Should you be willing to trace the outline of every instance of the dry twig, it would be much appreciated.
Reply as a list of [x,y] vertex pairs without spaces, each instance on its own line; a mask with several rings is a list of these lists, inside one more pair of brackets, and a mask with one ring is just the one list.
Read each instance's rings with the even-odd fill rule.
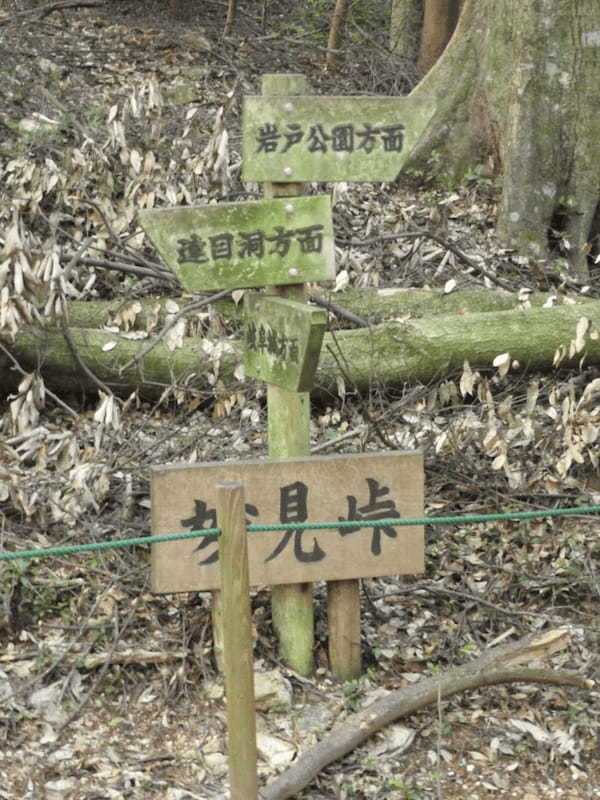
[[476,659],[438,676],[427,678],[415,684],[390,693],[366,708],[344,719],[335,726],[326,738],[312,747],[295,761],[293,765],[280,775],[259,793],[261,800],[283,800],[302,790],[326,766],[342,757],[363,742],[374,733],[398,719],[460,692],[503,683],[523,682],[573,686],[589,690],[595,683],[573,673],[548,669],[516,667],[523,662],[542,659],[567,646],[570,634],[564,629],[557,629],[541,634],[534,634],[502,647],[489,649]]
[[197,310],[203,307],[226,297],[231,293],[231,289],[226,289],[199,300],[191,302],[182,308],[180,311],[167,321],[161,330],[154,339],[133,358],[120,368],[120,375],[132,366],[138,363],[153,349],[162,341],[168,332],[177,322],[181,318],[190,311]]

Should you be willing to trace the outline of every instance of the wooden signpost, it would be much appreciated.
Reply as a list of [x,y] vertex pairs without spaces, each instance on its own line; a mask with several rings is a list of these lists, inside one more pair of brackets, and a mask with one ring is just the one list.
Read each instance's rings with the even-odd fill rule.
[[[188,466],[153,467],[151,481],[152,531],[157,534],[216,527],[217,483],[240,482],[244,487],[247,524],[297,523],[327,521],[365,521],[423,516],[423,462],[421,453],[392,452],[383,454],[339,455],[280,460],[236,461]],[[249,583],[255,585],[295,584],[323,580],[340,580],[396,574],[415,574],[423,571],[424,557],[423,526],[336,528],[326,530],[257,532],[248,535]],[[220,586],[218,541],[215,535],[192,540],[177,539],[153,545],[151,565],[153,591],[159,593],[214,590]]]
[[297,96],[292,91],[285,97],[248,96],[244,98],[243,123],[243,158],[242,176],[244,180],[285,182],[294,181],[393,181],[418,141],[432,114],[433,104],[409,97],[333,97]]
[[[246,374],[267,381],[269,462],[230,463],[183,468],[156,468],[152,481],[153,530],[156,534],[216,526],[215,484],[224,481],[243,481],[246,491],[248,522],[280,522],[329,521],[333,518],[358,520],[422,516],[422,456],[412,453],[309,459],[310,397],[325,325],[325,314],[304,301],[306,283],[331,281],[335,274],[333,231],[329,196],[303,196],[305,181],[360,181],[393,180],[429,121],[431,106],[405,97],[313,97],[303,75],[265,75],[262,96],[245,98],[243,120],[243,179],[263,182],[265,200],[139,212],[139,219],[154,244],[188,291],[269,287],[269,293],[245,293],[244,345]],[[327,580],[331,670],[337,678],[350,679],[360,674],[360,610],[358,577],[422,572],[423,567],[423,532],[420,527],[385,528],[352,528],[352,536],[340,529],[310,534],[300,531],[255,534],[249,544],[250,581],[272,586],[272,611],[283,660],[302,675],[312,672],[313,626],[312,581]],[[204,537],[192,548],[188,540],[153,545],[152,582],[157,593],[208,589],[214,592],[215,619],[220,615],[218,549],[215,541]],[[214,626],[218,649],[219,625]]]
[[223,668],[227,707],[228,733],[228,753],[231,800],[256,800],[258,788],[256,765],[257,754],[252,631],[252,622],[248,578],[247,535],[244,520],[244,489],[240,483],[228,482],[215,486],[217,519],[222,532],[219,545],[221,558],[220,580],[223,618]]
[[330,196],[320,196],[279,199],[140,211],[138,219],[156,248],[187,290],[203,291],[327,281],[335,279],[335,268]]
[[[313,97],[303,75],[265,75],[262,96],[245,98],[243,121],[243,179],[263,182],[265,200],[139,212],[139,222],[187,291],[269,287],[269,294],[248,291],[245,296],[244,342],[246,374],[267,381],[269,460],[154,468],[151,476],[153,534],[221,527],[222,535],[163,542],[152,546],[152,586],[155,593],[212,590],[215,654],[225,673],[230,751],[231,800],[257,798],[256,756],[249,584],[272,586],[272,616],[283,660],[302,675],[312,672],[314,640],[312,582],[327,580],[330,666],[335,677],[348,681],[361,673],[359,578],[424,571],[424,536],[422,526],[394,526],[393,520],[423,516],[423,462],[420,452],[309,457],[310,397],[326,320],[325,313],[305,303],[304,285],[335,278],[334,247],[330,200],[327,196],[302,196],[305,181],[393,181],[429,120],[431,106],[409,98]],[[254,533],[246,542],[246,524],[327,522],[354,523],[324,530],[291,529]],[[383,527],[368,524],[378,520],[392,520]]]
[[276,296],[272,297],[256,293],[246,293],[244,300],[245,305],[244,328],[244,358],[246,375],[267,381],[294,392],[308,392],[313,387],[314,377],[318,363],[327,316],[325,312],[307,304]]

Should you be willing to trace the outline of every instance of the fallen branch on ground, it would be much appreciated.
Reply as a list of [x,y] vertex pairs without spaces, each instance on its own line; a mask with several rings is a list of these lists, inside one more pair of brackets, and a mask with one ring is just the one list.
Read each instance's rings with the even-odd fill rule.
[[323,768],[350,752],[374,733],[398,719],[460,692],[497,684],[519,682],[574,686],[580,688],[592,688],[594,682],[572,673],[539,668],[515,667],[520,663],[541,659],[566,647],[569,641],[569,632],[564,629],[556,629],[540,635],[532,635],[502,647],[490,649],[474,660],[434,677],[427,678],[415,684],[390,693],[364,709],[344,719],[333,728],[327,737],[312,747],[259,793],[260,800],[283,800],[306,787]]

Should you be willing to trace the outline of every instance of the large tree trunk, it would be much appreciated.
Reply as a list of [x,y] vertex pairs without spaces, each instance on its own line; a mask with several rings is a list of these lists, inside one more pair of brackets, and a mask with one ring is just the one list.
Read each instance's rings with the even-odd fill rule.
[[412,93],[429,99],[436,111],[406,166],[432,165],[434,152],[436,168],[460,177],[466,169],[485,162],[504,176],[498,223],[499,233],[510,243],[538,259],[549,258],[557,230],[568,241],[567,254],[573,268],[581,276],[587,275],[587,260],[600,193],[600,7],[597,0],[540,0],[534,3],[515,3],[510,0],[466,0],[454,36],[437,63]]
[[[383,324],[364,329],[326,334],[316,379],[316,391],[336,393],[341,363],[349,381],[359,390],[367,390],[377,383],[425,382],[462,369],[465,359],[475,368],[490,368],[496,356],[508,351],[511,361],[529,369],[551,369],[557,349],[583,337],[576,333],[577,322],[584,316],[590,321],[589,330],[600,330],[600,301],[591,301],[580,306],[567,305],[556,308],[446,315]],[[171,351],[162,343],[145,356],[141,365],[122,369],[147,343],[124,338],[109,332],[72,328],[69,335],[79,357],[102,381],[119,394],[126,395],[136,389],[149,398],[159,396],[173,381],[182,386],[206,390],[213,396],[216,376],[227,390],[243,388],[233,373],[243,358],[239,342],[231,342],[231,350],[221,357],[217,375],[199,340],[189,337],[183,340],[183,346]],[[42,334],[24,329],[13,344],[6,338],[0,340],[25,369],[32,371],[41,365],[42,374],[50,388],[68,392],[96,390],[97,386],[81,370],[60,330],[50,329]],[[579,363],[585,351],[586,363],[600,363],[600,339],[586,336],[583,350],[576,351],[570,363]],[[0,352],[0,382],[5,392],[14,387],[20,376],[10,370],[10,362]],[[117,344],[107,350],[108,343]]]

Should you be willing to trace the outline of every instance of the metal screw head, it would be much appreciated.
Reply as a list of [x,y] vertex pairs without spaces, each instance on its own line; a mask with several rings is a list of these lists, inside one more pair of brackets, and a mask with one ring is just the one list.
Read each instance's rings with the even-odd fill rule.
[[288,214],[292,214],[294,211],[294,205],[291,203],[287,203],[284,207],[285,212]]
[[289,166],[287,166],[283,168],[283,171],[284,175],[289,176],[291,176],[293,172],[292,168]]
[[297,277],[299,274],[299,270],[296,268],[291,268],[288,270],[288,274],[292,277]]

